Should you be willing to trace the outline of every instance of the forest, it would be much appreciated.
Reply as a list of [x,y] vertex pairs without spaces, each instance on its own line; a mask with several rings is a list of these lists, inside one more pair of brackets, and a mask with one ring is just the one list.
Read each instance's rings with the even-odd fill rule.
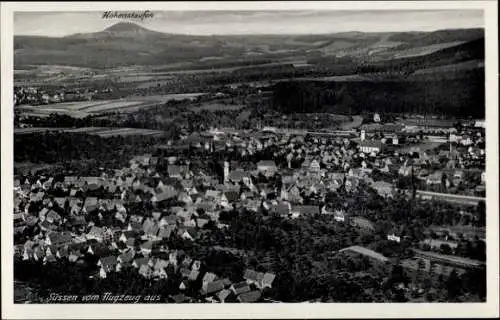
[[14,163],[20,163],[27,162],[41,164],[51,164],[62,169],[58,174],[71,171],[82,175],[99,176],[102,172],[100,168],[120,168],[128,166],[129,159],[135,155],[155,152],[157,144],[164,144],[169,140],[168,135],[164,137],[132,136],[116,136],[107,138],[81,133],[55,133],[47,132],[18,135],[14,135]]
[[273,89],[273,108],[286,114],[303,112],[301,113],[322,112],[344,114],[355,114],[375,112],[390,113],[414,113],[452,116],[460,118],[472,117],[477,118],[484,118],[485,107],[484,74],[478,70],[471,77],[445,80],[411,81],[404,80],[390,81],[340,81],[336,82],[324,81],[294,81],[277,83]]

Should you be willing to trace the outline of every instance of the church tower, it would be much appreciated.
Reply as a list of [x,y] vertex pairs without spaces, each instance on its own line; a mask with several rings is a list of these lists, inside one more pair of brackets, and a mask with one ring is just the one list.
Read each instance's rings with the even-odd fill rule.
[[228,161],[224,161],[224,165],[223,180],[225,185],[229,180],[229,171],[230,173],[229,163]]

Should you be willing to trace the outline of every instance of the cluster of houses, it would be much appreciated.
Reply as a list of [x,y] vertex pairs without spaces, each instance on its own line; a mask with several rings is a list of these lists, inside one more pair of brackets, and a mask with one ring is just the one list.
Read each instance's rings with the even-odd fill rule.
[[[330,215],[339,223],[348,223],[364,231],[374,232],[374,223],[361,216],[349,215],[340,207],[333,207],[325,201],[326,194],[342,187],[348,192],[354,191],[362,184],[367,184],[383,197],[391,197],[397,192],[393,181],[374,180],[373,170],[405,176],[414,175],[423,179],[430,185],[444,182],[439,170],[430,171],[425,167],[436,159],[424,152],[411,159],[407,155],[390,148],[399,145],[398,137],[393,133],[385,140],[369,140],[364,130],[359,138],[275,135],[267,133],[255,134],[241,132],[212,130],[207,133],[187,135],[180,141],[210,152],[221,148],[240,155],[242,159],[269,148],[277,148],[272,158],[285,160],[261,160],[249,165],[236,161],[222,161],[220,177],[193,167],[190,161],[178,156],[161,157],[148,154],[132,158],[128,167],[108,172],[96,177],[66,176],[61,180],[54,177],[37,175],[15,179],[14,214],[15,254],[25,260],[31,259],[51,263],[64,259],[80,264],[85,255],[96,255],[98,271],[94,276],[105,278],[112,272],[119,272],[125,268],[133,268],[145,278],[166,279],[172,271],[182,274],[182,281],[179,285],[179,294],[171,297],[174,302],[192,301],[196,299],[185,294],[193,283],[201,281],[200,295],[208,301],[219,302],[229,301],[252,302],[262,300],[263,289],[271,287],[275,274],[246,270],[240,283],[231,283],[224,275],[218,276],[203,269],[203,263],[167,246],[167,240],[175,235],[187,241],[197,241],[212,228],[228,228],[219,218],[221,212],[242,209],[252,212],[263,211],[292,219],[305,215],[323,214]],[[446,164],[447,178],[455,184],[464,178],[459,157],[452,157],[449,153]],[[405,235],[400,229],[387,232],[387,240],[401,242]],[[482,137],[476,134],[471,148],[480,147]],[[166,170],[158,170],[160,160],[167,160]],[[356,247],[346,251],[366,253],[367,251]],[[453,159],[455,166],[448,165]],[[484,185],[484,172],[481,176]]]
[[112,87],[99,90],[83,89],[66,90],[64,89],[52,91],[51,92],[41,89],[29,86],[27,87],[14,87],[14,105],[21,105],[26,104],[30,105],[51,104],[63,102],[92,100],[95,95],[99,93],[108,93],[113,91]]
[[[174,235],[188,241],[197,241],[209,223],[216,228],[227,228],[218,219],[220,211],[234,209],[235,203],[257,211],[262,203],[260,190],[253,184],[250,173],[239,171],[230,172],[226,163],[225,184],[219,184],[218,179],[198,172],[197,180],[187,165],[169,164],[165,177],[154,170],[157,158],[145,155],[130,160],[130,167],[115,171],[114,175],[103,174],[99,177],[85,177],[67,176],[57,182],[53,177],[41,176],[15,180],[14,213],[14,234],[19,239],[15,247],[15,255],[22,259],[53,263],[63,258],[75,263],[83,263],[86,254],[97,257],[98,272],[94,275],[105,279],[110,272],[119,272],[125,268],[135,268],[139,274],[146,278],[163,279],[169,277],[169,272],[180,272],[184,279],[179,286],[180,291],[186,290],[193,282],[202,279],[201,296],[223,302],[227,297],[243,302],[259,301],[263,289],[270,287],[276,276],[272,273],[258,273],[248,269],[243,276],[246,286],[241,283],[234,284],[209,272],[204,275],[200,271],[202,263],[168,248],[165,242]],[[258,170],[267,174],[276,167],[265,161],[258,164]],[[150,211],[131,209],[135,205],[146,203],[151,206]]]

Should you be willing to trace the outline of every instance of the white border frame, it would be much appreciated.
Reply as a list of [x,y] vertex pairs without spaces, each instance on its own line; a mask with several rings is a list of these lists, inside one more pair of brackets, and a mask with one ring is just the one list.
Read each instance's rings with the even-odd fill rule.
[[[204,318],[211,319],[234,318],[323,318],[335,317],[342,318],[355,317],[420,318],[435,317],[499,317],[498,247],[499,243],[498,158],[498,16],[497,1],[405,1],[299,2],[274,2],[92,2],[44,2],[1,3],[1,110],[1,172],[2,270],[2,318],[14,319],[43,318],[61,319],[82,318],[96,319],[109,317],[128,319],[145,317],[150,318]],[[12,240],[13,230],[11,216],[12,210],[13,162],[13,113],[12,102],[13,86],[13,11],[79,11],[138,10],[165,11],[174,10],[285,10],[398,10],[479,9],[484,10],[486,46],[486,125],[487,219],[487,303],[404,303],[364,304],[354,303],[316,304],[292,303],[270,304],[198,304],[76,305],[30,305],[13,303],[13,251]]]

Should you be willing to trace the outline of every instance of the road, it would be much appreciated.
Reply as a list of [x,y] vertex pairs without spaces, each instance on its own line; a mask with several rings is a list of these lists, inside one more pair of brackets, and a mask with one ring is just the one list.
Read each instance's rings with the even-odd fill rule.
[[[457,194],[443,193],[434,192],[421,190],[417,190],[416,193],[419,198],[426,200],[440,200],[445,201],[450,203],[454,203],[468,205],[477,205],[481,201],[486,201],[486,198],[482,197],[470,196]],[[410,196],[411,194],[411,190],[406,190],[406,194]]]
[[312,131],[297,129],[290,129],[278,128],[274,131],[281,134],[298,135],[305,135],[309,134],[314,135],[335,136],[345,136],[354,135],[356,134],[354,130],[333,130],[324,132],[318,131]]

